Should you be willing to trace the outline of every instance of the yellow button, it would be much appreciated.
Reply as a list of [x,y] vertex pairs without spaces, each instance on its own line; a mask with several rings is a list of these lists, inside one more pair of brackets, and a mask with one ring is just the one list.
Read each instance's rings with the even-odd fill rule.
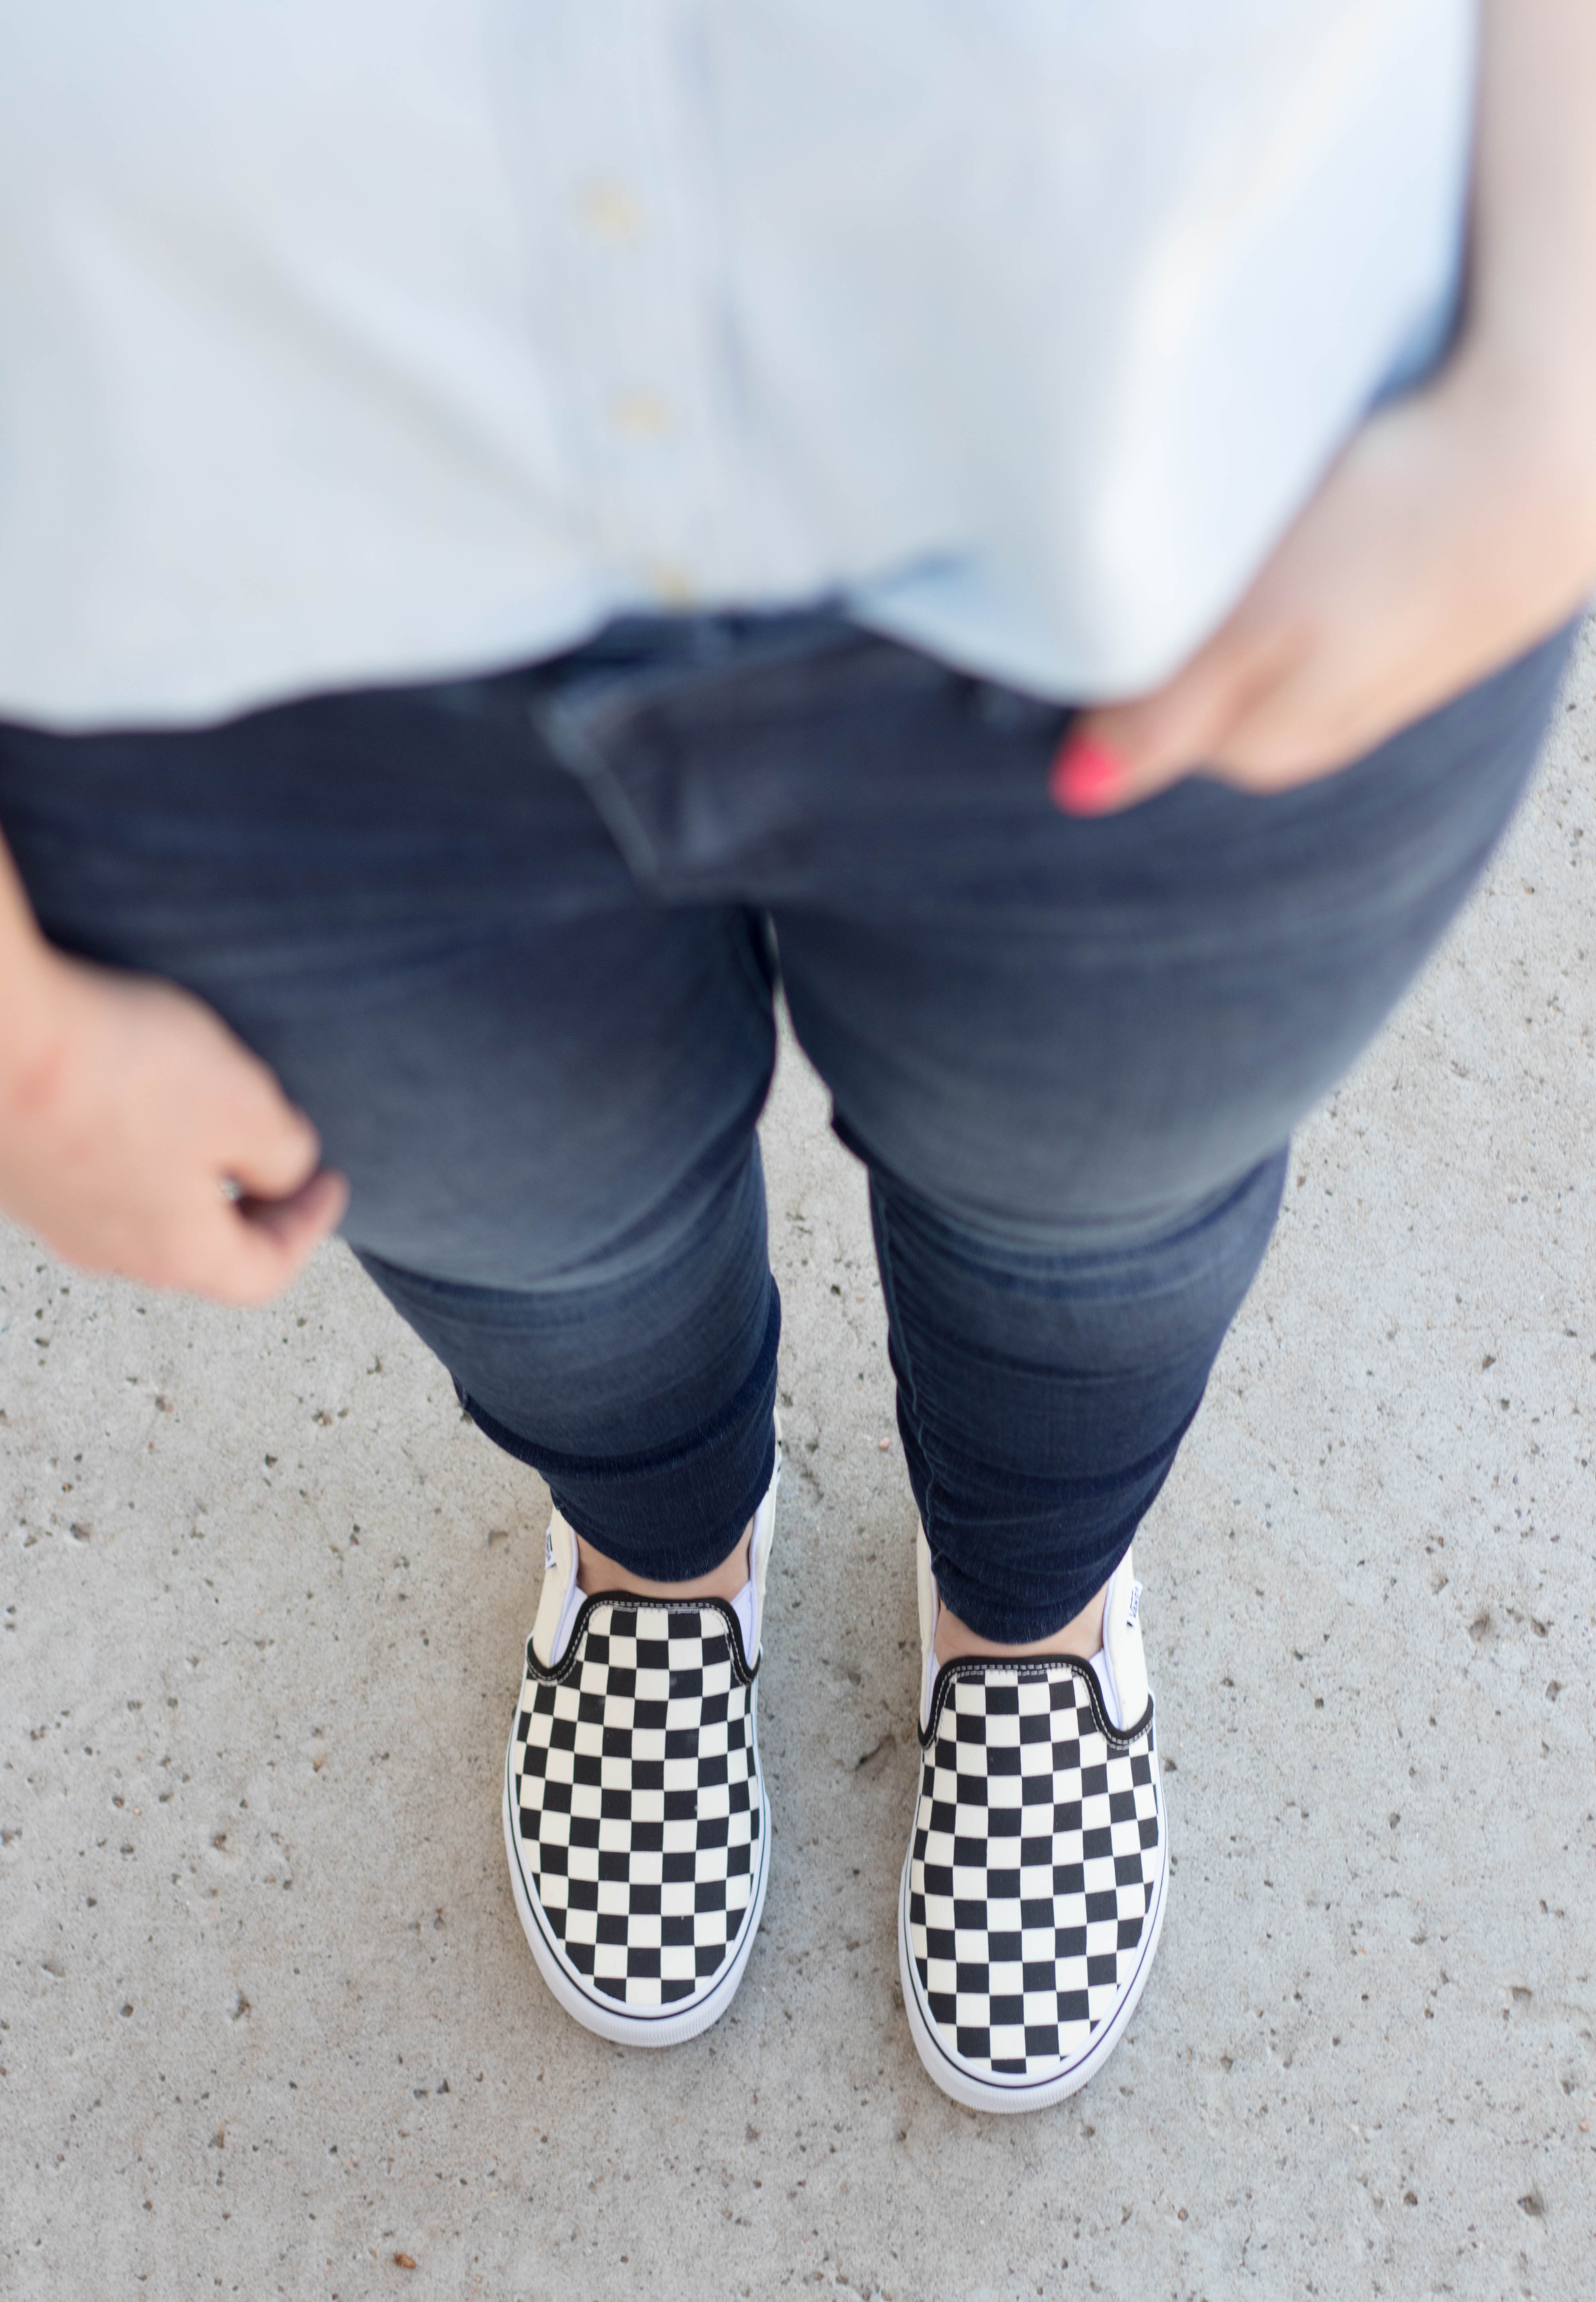
[[634,241],[642,235],[643,218],[635,203],[622,185],[611,180],[596,180],[583,188],[578,197],[579,211],[585,224],[598,237],[617,245]]
[[672,416],[668,404],[657,394],[643,389],[624,393],[615,404],[614,416],[618,428],[630,438],[650,440],[660,438],[671,429]]
[[649,581],[660,604],[668,609],[681,609],[692,606],[699,595],[692,574],[679,563],[668,560],[657,560],[650,563],[648,572]]

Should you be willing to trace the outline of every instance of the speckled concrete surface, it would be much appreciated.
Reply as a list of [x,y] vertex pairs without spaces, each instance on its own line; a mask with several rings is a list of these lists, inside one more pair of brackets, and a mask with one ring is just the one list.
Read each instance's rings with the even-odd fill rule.
[[606,2047],[570,2026],[542,1990],[512,1911],[499,1831],[500,1769],[540,1571],[544,1495],[461,1420],[445,1381],[337,1249],[276,1310],[239,1318],[73,1277],[12,1233],[0,1243],[0,2292],[35,2300],[127,2295],[460,2298],[758,2297],[792,2288],[940,2302],[1074,2296],[1584,2297],[1596,2234],[1592,1446],[1595,1432],[1596,649],[1588,634],[1533,803],[1441,964],[1298,1148],[1278,1240],[1138,1551],[1178,1868],[1160,1964],[1126,2045],[1096,2086],[1054,2113],[995,2122],[956,2110],[921,2075],[897,2003],[893,1910],[913,1779],[911,1535],[859,1176],[828,1137],[818,1088],[789,1054],[767,1124],[774,1247],[788,1312],[782,1377],[788,1447],[761,1720],[777,1834],[766,1921],[734,2013],[702,2041],[657,2057]]

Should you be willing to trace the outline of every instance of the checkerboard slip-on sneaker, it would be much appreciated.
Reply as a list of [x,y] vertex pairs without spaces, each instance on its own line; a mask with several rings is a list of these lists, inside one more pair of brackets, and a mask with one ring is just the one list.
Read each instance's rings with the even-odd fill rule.
[[960,1659],[936,1670],[932,1652],[937,1601],[923,1533],[920,1538],[921,1625],[927,1663],[920,1733],[923,1763],[900,1893],[899,1953],[903,2000],[918,2052],[936,2084],[966,2107],[1004,2113],[1046,2107],[1080,2088],[1103,2065],[1127,2029],[1155,1955],[1166,1900],[1169,1844],[1130,1554],[1108,1587],[1104,1649],[1090,1663],[1065,1656],[1017,1659]]
[[774,1524],[777,1469],[754,1521],[749,1583],[735,1600],[651,1599],[613,1592],[585,1598],[576,1587],[576,1541],[557,1513],[547,1537],[544,1591],[527,1649],[524,1685],[507,1757],[503,1818],[511,1881],[519,1917],[544,1980],[559,2004],[588,2029],[617,2043],[676,2045],[711,2026],[732,2003],[758,1931],[769,1874],[770,1821],[757,1746],[757,1682],[763,1596]]

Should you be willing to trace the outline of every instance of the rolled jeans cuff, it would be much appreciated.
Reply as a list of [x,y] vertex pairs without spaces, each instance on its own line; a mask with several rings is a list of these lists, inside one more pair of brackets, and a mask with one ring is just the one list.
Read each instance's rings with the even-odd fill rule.
[[563,1453],[519,1434],[478,1405],[457,1381],[460,1401],[486,1437],[544,1477],[556,1507],[576,1533],[627,1573],[650,1581],[683,1582],[710,1574],[734,1551],[769,1487],[775,1466],[774,1414],[781,1301],[773,1281],[765,1331],[754,1365],[735,1394],[709,1423],[670,1447],[632,1455],[591,1458]]

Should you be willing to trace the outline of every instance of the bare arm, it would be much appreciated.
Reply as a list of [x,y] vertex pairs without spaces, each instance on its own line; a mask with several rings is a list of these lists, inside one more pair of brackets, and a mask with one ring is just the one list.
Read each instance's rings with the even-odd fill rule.
[[1519,368],[1525,384],[1575,427],[1576,450],[1591,460],[1596,361],[1596,6],[1589,0],[1486,0],[1480,119],[1477,133],[1468,332],[1472,345],[1506,370]]
[[341,1215],[348,1194],[342,1178],[318,1169],[319,1142],[308,1121],[290,1104],[272,1074],[205,1004],[169,982],[94,968],[56,951],[41,937],[8,853],[0,841],[0,1206],[72,1263],[243,1305],[276,1295]]
[[1070,811],[1096,814],[1135,802],[1198,766],[1247,789],[1282,788],[1330,772],[1500,666],[1567,620],[1596,585],[1596,0],[1486,0],[1467,299],[1461,342],[1430,387],[1375,416],[1354,440],[1222,628],[1158,692],[1089,713],[1054,769],[1054,796]]

